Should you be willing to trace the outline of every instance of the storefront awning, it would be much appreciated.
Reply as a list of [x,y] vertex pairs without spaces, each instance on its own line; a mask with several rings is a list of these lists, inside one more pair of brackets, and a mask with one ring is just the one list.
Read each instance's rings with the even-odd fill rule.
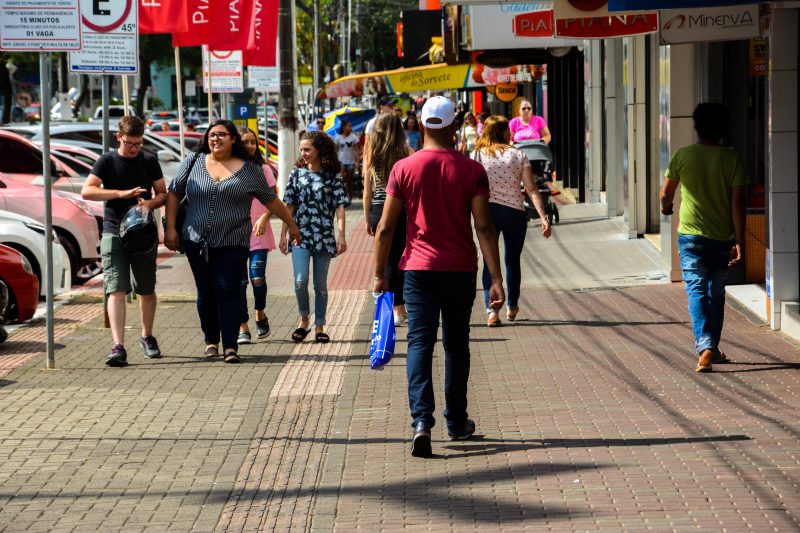
[[360,74],[343,77],[329,84],[319,98],[331,98],[383,94],[396,94],[429,91],[453,90],[474,87],[478,87],[482,85],[473,82],[470,77],[471,64],[458,65],[436,64],[435,65]]

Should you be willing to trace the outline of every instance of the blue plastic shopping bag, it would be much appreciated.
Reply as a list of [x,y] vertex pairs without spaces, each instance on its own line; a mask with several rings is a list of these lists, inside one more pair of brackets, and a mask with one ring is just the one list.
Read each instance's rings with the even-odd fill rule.
[[380,369],[391,360],[395,347],[396,337],[394,324],[393,305],[394,298],[392,292],[384,292],[379,295],[376,300],[376,308],[371,336],[370,353],[370,365],[372,369]]

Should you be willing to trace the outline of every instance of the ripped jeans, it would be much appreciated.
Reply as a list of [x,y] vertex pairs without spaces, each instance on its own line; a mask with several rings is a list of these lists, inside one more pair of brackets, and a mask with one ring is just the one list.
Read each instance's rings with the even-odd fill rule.
[[328,299],[327,282],[327,276],[332,254],[325,252],[313,252],[304,248],[296,247],[292,251],[292,260],[294,272],[295,293],[298,305],[298,311],[301,316],[310,316],[309,286],[310,264],[313,258],[313,277],[315,297],[314,322],[315,326],[324,326],[326,322],[326,315]]
[[241,293],[242,307],[242,323],[248,322],[249,318],[247,303],[247,291],[248,281],[252,284],[254,299],[254,309],[258,311],[264,311],[266,306],[267,288],[265,273],[268,254],[269,251],[265,249],[258,249],[249,251],[249,269],[246,267],[243,273]]

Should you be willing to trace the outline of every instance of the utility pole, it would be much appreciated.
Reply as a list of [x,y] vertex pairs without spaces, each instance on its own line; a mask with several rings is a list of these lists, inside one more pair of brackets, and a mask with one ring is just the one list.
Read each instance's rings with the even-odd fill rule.
[[280,94],[278,111],[279,115],[278,143],[279,169],[277,182],[279,192],[285,190],[287,176],[291,173],[296,157],[296,135],[297,125],[295,95],[296,61],[295,6],[293,0],[279,0],[278,33],[279,37],[279,78]]
[[313,0],[313,22],[314,26],[313,43],[313,85],[312,92],[314,95],[312,105],[316,105],[316,93],[320,87],[320,80],[319,78],[320,70],[320,5],[319,0]]

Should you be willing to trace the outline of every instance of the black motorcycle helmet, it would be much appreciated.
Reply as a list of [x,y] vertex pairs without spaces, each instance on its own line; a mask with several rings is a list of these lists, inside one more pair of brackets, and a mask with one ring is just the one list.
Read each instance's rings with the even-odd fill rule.
[[136,254],[143,254],[151,251],[158,244],[158,231],[152,211],[146,207],[141,205],[137,205],[130,208],[125,214],[120,222],[119,229],[119,237],[124,248],[129,252]]

